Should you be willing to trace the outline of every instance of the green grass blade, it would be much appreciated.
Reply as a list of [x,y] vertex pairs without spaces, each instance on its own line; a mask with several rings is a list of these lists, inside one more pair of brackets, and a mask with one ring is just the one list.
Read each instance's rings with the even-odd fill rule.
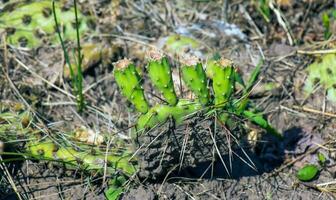
[[77,1],[75,0],[74,1],[75,19],[76,23],[76,27],[77,49],[77,60],[76,65],[77,73],[74,72],[74,69],[70,61],[69,55],[66,49],[64,41],[62,37],[61,32],[59,28],[59,23],[57,17],[56,10],[55,1],[52,1],[52,11],[53,13],[56,30],[63,52],[65,59],[70,71],[70,75],[74,92],[76,97],[78,111],[81,112],[84,108],[85,104],[84,103],[83,88],[83,84],[82,63],[82,58],[80,41],[79,24],[78,16]]
[[57,17],[55,5],[55,1],[53,0],[52,3],[52,8],[54,19],[56,30],[58,37],[60,41],[63,52],[65,59],[66,62],[69,67],[70,71],[70,74],[73,82],[75,82],[74,77],[74,72],[72,66],[70,62],[69,56],[66,50],[65,44],[61,34],[61,32],[59,28],[59,23]]
[[263,60],[260,60],[256,67],[255,68],[252,72],[250,77],[248,81],[244,92],[245,94],[249,92],[250,92],[250,91],[255,84],[257,80],[260,73],[261,66],[263,65]]
[[77,72],[76,76],[77,82],[76,80],[77,86],[77,91],[78,103],[77,105],[80,112],[83,110],[85,105],[84,104],[83,87],[83,83],[82,64],[82,57],[83,59],[81,52],[80,36],[79,29],[78,8],[77,10],[77,0],[74,0],[74,9],[75,13],[76,29],[77,47],[77,57],[78,61],[77,66]]

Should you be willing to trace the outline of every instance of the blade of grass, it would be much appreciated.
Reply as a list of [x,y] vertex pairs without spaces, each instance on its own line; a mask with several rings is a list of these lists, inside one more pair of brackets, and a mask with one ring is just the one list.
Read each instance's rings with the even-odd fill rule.
[[57,17],[56,10],[55,1],[53,0],[52,3],[52,10],[53,12],[56,29],[61,45],[67,66],[68,65],[70,72],[71,79],[74,93],[75,93],[77,105],[78,112],[82,112],[85,106],[84,102],[83,89],[83,84],[82,63],[82,58],[80,41],[79,26],[78,11],[77,6],[77,2],[78,1],[74,0],[74,8],[75,14],[76,28],[77,50],[76,66],[77,72],[75,73],[70,61],[69,55],[66,49],[65,44],[60,31],[59,24]]
[[75,19],[76,23],[76,29],[77,47],[77,57],[78,61],[77,66],[77,75],[76,73],[77,80],[78,104],[78,110],[81,111],[83,110],[85,105],[84,104],[83,88],[83,84],[82,63],[82,57],[83,59],[81,52],[80,36],[79,31],[78,8],[77,10],[77,0],[74,0]]
[[248,106],[249,98],[250,93],[256,83],[257,80],[260,73],[260,70],[263,63],[263,59],[262,61],[261,59],[253,71],[248,81],[246,86],[243,91],[243,97],[238,100],[239,101],[234,102],[234,104],[238,104],[237,105],[235,110],[238,115],[242,113],[246,108]]
[[65,44],[61,34],[61,32],[59,28],[59,23],[57,17],[56,11],[55,0],[53,0],[52,3],[52,8],[54,19],[56,30],[58,37],[60,41],[64,56],[66,62],[70,70],[70,73],[73,83],[76,82],[74,72],[72,66],[70,62],[69,56],[66,50]]
[[256,82],[258,77],[260,73],[261,66],[263,65],[263,60],[261,59],[258,63],[255,68],[252,72],[250,77],[247,83],[246,87],[244,91],[245,94],[249,92]]

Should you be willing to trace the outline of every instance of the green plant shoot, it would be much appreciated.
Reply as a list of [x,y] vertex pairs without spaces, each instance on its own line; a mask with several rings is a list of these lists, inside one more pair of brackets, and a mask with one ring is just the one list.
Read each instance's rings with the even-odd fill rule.
[[139,112],[143,113],[147,113],[148,109],[149,111],[149,106],[146,99],[145,98],[144,92],[141,86],[141,80],[140,76],[137,71],[135,65],[130,61],[126,59],[122,60],[121,60],[114,64],[115,70],[114,68],[114,73],[115,79],[124,96],[132,103]]
[[82,112],[85,106],[84,100],[83,89],[83,84],[82,63],[82,58],[80,41],[79,24],[77,2],[78,1],[74,0],[75,20],[76,26],[76,30],[77,48],[76,65],[77,73],[74,72],[74,69],[70,61],[69,55],[66,49],[64,41],[61,34],[57,17],[56,10],[55,1],[52,1],[52,8],[56,30],[57,33],[59,38],[65,59],[66,62],[70,70],[70,76],[72,81],[73,89],[73,90],[75,94],[77,104],[77,108],[79,112]]
[[210,95],[209,90],[207,87],[207,80],[206,75],[201,63],[199,61],[196,57],[191,57],[186,59],[185,59],[181,69],[182,73],[182,77],[184,81],[188,87],[196,96],[203,105],[207,105],[210,101]]
[[153,50],[148,52],[148,56],[149,62],[147,67],[148,73],[149,76],[154,85],[162,94],[170,106],[171,105],[176,105],[178,100],[175,92],[174,87],[171,70],[171,68],[168,62],[167,58],[157,51]]

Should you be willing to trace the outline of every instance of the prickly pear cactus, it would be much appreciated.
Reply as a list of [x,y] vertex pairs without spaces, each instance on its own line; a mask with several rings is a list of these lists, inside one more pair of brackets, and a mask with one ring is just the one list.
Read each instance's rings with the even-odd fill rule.
[[231,96],[234,91],[235,83],[234,77],[235,71],[233,64],[230,60],[225,59],[221,59],[220,61],[209,63],[207,68],[208,70],[213,72],[212,80],[213,78],[213,85],[215,104],[218,105],[224,104],[228,103]]
[[[94,135],[92,131],[82,128],[69,133],[61,133],[64,135],[59,137],[57,133],[53,133],[53,139],[46,137],[39,127],[35,127],[36,123],[32,114],[26,110],[24,106],[20,103],[0,102],[0,141],[5,144],[5,153],[8,149],[13,148],[13,144],[19,145],[14,148],[27,158],[27,159],[32,158],[35,160],[46,160],[51,161],[55,164],[60,164],[69,169],[82,169],[88,171],[93,171],[103,172],[105,165],[109,173],[112,175],[118,170],[127,176],[133,175],[136,170],[131,161],[132,152],[123,144],[115,145],[107,154],[105,149],[98,147],[104,143],[104,138],[100,135]],[[69,143],[64,140],[64,136],[69,139]],[[17,141],[27,141],[24,143]]]
[[184,81],[190,90],[194,93],[201,103],[201,104],[206,105],[211,102],[210,101],[210,92],[207,86],[207,80],[205,71],[202,66],[202,65],[197,57],[191,57],[185,60],[184,61],[182,67],[181,66],[182,77]]
[[174,34],[162,39],[161,43],[163,43],[163,48],[164,46],[165,50],[173,54],[190,50],[191,49],[196,49],[200,48],[201,45],[200,42],[195,39],[182,35]]
[[145,99],[144,93],[142,88],[140,85],[141,79],[135,67],[135,65],[128,60],[124,59],[116,63],[114,73],[115,79],[121,90],[126,98],[135,105],[136,109],[143,113],[147,113],[149,106],[146,100]]
[[306,78],[304,89],[308,95],[312,94],[318,85],[321,85],[327,92],[327,99],[332,102],[336,103],[336,54],[326,54],[316,61],[310,65],[309,65],[307,69],[308,75],[307,80]]
[[153,51],[149,51],[148,56],[149,60],[147,68],[148,72],[148,74],[154,85],[162,94],[170,105],[176,105],[177,101],[177,99],[174,88],[171,69],[168,63],[168,62],[167,58],[162,55],[161,53]]
[[[19,1],[6,3],[0,13],[0,32],[6,31],[7,41],[11,45],[32,48],[36,48],[45,42],[49,42],[56,45],[58,43],[53,13],[52,10],[52,1],[48,0],[44,0],[40,1]],[[74,41],[76,38],[76,27],[74,9],[73,7],[67,7],[58,1],[56,4],[56,12],[58,20],[62,27],[60,27],[63,37],[66,40]],[[80,21],[79,30],[81,36],[88,31],[88,24],[89,18],[78,12]]]
[[[186,86],[195,94],[195,99],[181,99],[176,96],[171,74],[172,68],[166,56],[155,50],[151,50],[148,54],[148,62],[147,69],[150,80],[153,84],[154,88],[162,94],[164,102],[151,107],[148,102],[141,83],[141,78],[135,69],[134,64],[129,60],[125,59],[115,63],[115,79],[122,93],[134,106],[141,114],[137,120],[133,134],[133,138],[139,162],[139,176],[155,179],[166,175],[170,171],[178,167],[182,168],[195,165],[202,162],[207,162],[220,159],[222,154],[226,154],[230,145],[226,141],[227,134],[234,134],[237,139],[245,133],[242,123],[238,123],[237,117],[246,118],[273,134],[279,135],[260,114],[251,111],[248,105],[248,97],[251,87],[245,88],[243,95],[237,95],[235,86],[236,82],[245,87],[243,80],[231,61],[226,59],[213,60],[206,65],[208,69],[204,70],[202,63],[197,57],[187,56],[182,60],[181,71],[181,76]],[[247,81],[253,83],[256,77]]]

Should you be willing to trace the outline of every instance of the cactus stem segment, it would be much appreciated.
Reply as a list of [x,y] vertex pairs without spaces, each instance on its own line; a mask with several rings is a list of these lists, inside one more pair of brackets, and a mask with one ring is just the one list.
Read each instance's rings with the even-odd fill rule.
[[144,115],[140,116],[137,123],[137,131],[141,131],[148,128],[152,128],[156,125],[161,124],[165,122],[171,117],[175,120],[176,124],[180,124],[184,121],[187,116],[192,114],[202,109],[202,108],[201,104],[187,100],[183,99],[179,99],[181,100],[174,106],[160,104],[153,107]]
[[215,105],[220,105],[224,106],[229,100],[231,96],[234,91],[235,83],[235,68],[231,60],[225,59],[224,58],[217,61],[215,61],[208,63],[207,67],[207,71],[208,73],[211,77],[213,81],[213,87],[215,99]]
[[117,84],[121,90],[123,95],[132,103],[139,112],[143,113],[147,113],[148,109],[149,109],[149,105],[146,99],[145,98],[143,89],[141,86],[141,80],[140,76],[137,71],[135,66],[131,61],[127,59],[124,59],[114,63],[115,70],[114,68],[114,73],[115,79]]
[[[95,155],[85,152],[80,152],[71,147],[57,147],[53,142],[49,141],[41,141],[38,143],[29,143],[27,147],[29,153],[34,157],[38,159],[42,159],[51,160],[57,161],[65,163],[67,167],[72,168],[77,167],[80,163],[82,167],[87,170],[100,170],[104,169],[105,163],[105,154],[97,151]],[[111,154],[107,156],[108,166],[112,166],[109,168],[112,170],[116,169],[120,169],[128,175],[134,174],[135,170],[129,161],[132,154],[126,152],[122,155],[115,155]]]
[[161,53],[160,52],[155,50],[152,50],[147,53],[147,55],[149,62],[147,68],[149,76],[154,85],[162,94],[164,98],[165,98],[169,105],[176,105],[178,100],[174,89],[174,86],[172,77],[171,68],[166,57]]
[[182,77],[188,88],[194,93],[201,103],[202,105],[206,105],[209,103],[210,99],[209,91],[207,87],[206,75],[201,63],[200,62],[198,58],[194,56],[189,56],[191,57],[185,58],[182,61]]

